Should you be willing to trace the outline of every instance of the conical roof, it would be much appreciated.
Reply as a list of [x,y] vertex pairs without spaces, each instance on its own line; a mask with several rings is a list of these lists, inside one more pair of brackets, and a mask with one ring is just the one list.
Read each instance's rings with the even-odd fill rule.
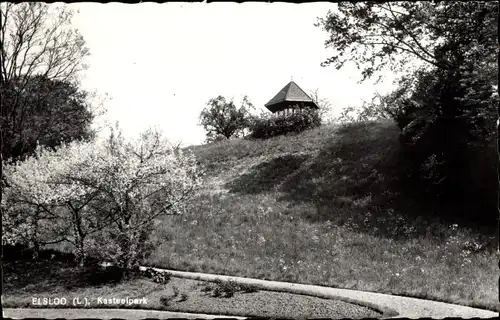
[[314,101],[293,81],[291,81],[282,89],[265,105],[270,111],[274,112],[282,106],[292,103],[297,102],[302,102],[306,105],[318,108]]

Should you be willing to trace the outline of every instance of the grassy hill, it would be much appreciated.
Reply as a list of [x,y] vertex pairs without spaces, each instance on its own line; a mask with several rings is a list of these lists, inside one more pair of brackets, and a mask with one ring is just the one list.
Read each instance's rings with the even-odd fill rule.
[[414,296],[498,310],[498,260],[494,233],[438,219],[432,208],[427,207],[400,179],[404,166],[399,155],[398,128],[390,122],[325,126],[299,134],[263,140],[236,139],[190,148],[207,170],[203,189],[193,200],[188,215],[168,217],[158,225],[153,237],[160,244],[146,263],[167,268],[287,281]]

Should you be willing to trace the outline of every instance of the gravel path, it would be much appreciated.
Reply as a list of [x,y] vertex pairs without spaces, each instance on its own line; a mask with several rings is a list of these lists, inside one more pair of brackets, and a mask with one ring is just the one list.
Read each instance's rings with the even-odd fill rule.
[[244,316],[286,318],[295,319],[318,318],[379,318],[382,314],[368,308],[334,299],[328,299],[288,293],[267,291],[261,291],[249,293],[236,292],[230,297],[213,297],[213,290],[216,286],[210,283],[173,277],[161,293],[155,293],[155,297],[149,297],[152,304],[156,304],[155,299],[168,298],[166,305],[169,311],[178,311],[213,314],[237,315]]
[[[60,292],[52,287],[52,295],[101,296],[116,295],[122,298],[126,296],[148,299],[148,310],[140,309],[112,309],[111,304],[109,309],[104,309],[99,305],[92,305],[88,308],[72,309],[47,309],[43,308],[21,309],[4,308],[3,316],[13,318],[66,318],[71,319],[82,318],[114,318],[133,319],[174,317],[181,318],[198,318],[211,319],[223,314],[234,318],[254,316],[272,318],[387,318],[396,317],[419,318],[423,317],[436,318],[452,317],[467,318],[497,318],[499,314],[495,312],[446,303],[377,293],[273,281],[218,275],[168,270],[152,268],[170,274],[171,278],[167,284],[161,285],[145,279],[140,279],[133,283],[127,283],[122,289],[119,284],[111,288],[104,286],[89,291],[84,289],[69,291],[65,289]],[[15,302],[30,300],[32,295],[38,291],[17,293],[11,300]],[[244,285],[256,287],[259,291],[245,290]],[[25,306],[17,304],[15,303],[11,306]],[[2,301],[6,297],[4,292]],[[227,291],[233,294],[226,295]],[[168,310],[168,312],[156,310]]]
[[347,302],[366,306],[382,312],[384,318],[396,317],[419,318],[423,317],[438,318],[450,317],[469,318],[498,318],[499,313],[491,311],[435,301],[376,293],[309,285],[246,278],[218,275],[186,272],[154,268],[154,270],[167,272],[172,276],[198,280],[209,281],[221,280],[226,281],[230,280],[240,283],[257,286],[261,289],[303,294],[318,297],[341,300]]
[[[383,314],[369,308],[336,299],[328,299],[298,294],[272,291],[258,290],[249,286],[241,286],[235,283],[221,282],[217,283],[178,277],[171,277],[166,284],[160,284],[144,278],[138,279],[130,282],[107,285],[101,287],[64,289],[57,286],[40,291],[28,285],[8,295],[4,293],[2,301],[4,306],[29,308],[4,308],[4,317],[17,318],[66,318],[70,319],[81,318],[112,318],[135,319],[175,317],[180,318],[213,318],[219,315],[231,316],[299,319],[322,318],[338,319],[343,318],[379,318]],[[55,308],[50,305],[44,306],[31,303],[32,297],[65,298],[67,303]],[[74,297],[86,302],[86,307],[76,304],[74,309],[69,309],[75,302]],[[125,298],[137,299],[137,303],[118,302]],[[45,288],[44,284],[38,283],[38,289]]]

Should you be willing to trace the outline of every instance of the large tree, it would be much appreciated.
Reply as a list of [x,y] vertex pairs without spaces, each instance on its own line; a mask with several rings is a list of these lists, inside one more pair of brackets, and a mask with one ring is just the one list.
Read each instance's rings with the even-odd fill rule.
[[[430,195],[435,195],[459,206],[464,205],[463,198],[476,209],[488,207],[489,213],[494,206],[496,189],[494,183],[484,175],[478,180],[478,169],[483,169],[493,177],[495,165],[485,160],[493,150],[486,142],[491,141],[495,134],[496,108],[498,93],[497,66],[498,44],[497,34],[498,16],[498,2],[369,2],[360,3],[342,2],[335,12],[329,12],[325,18],[319,20],[317,24],[330,34],[325,46],[334,48],[334,55],[322,64],[342,68],[348,61],[352,61],[360,68],[364,79],[388,70],[403,74],[397,90],[381,99],[381,109],[395,119],[401,130],[403,149],[408,152],[414,176],[419,178]],[[412,61],[417,62],[416,68],[409,68]]]
[[[353,61],[361,70],[364,80],[378,72],[384,70],[402,71],[403,75],[400,82],[400,87],[383,101],[389,113],[395,118],[403,131],[408,125],[417,126],[416,122],[432,124],[434,128],[443,127],[437,131],[447,132],[450,139],[455,141],[467,140],[469,146],[474,139],[492,138],[492,123],[495,111],[494,103],[497,96],[498,88],[497,76],[498,70],[497,62],[498,46],[497,42],[498,2],[379,2],[370,1],[360,3],[344,2],[339,4],[335,12],[330,11],[325,18],[319,19],[317,24],[330,34],[325,45],[334,49],[334,55],[322,64],[327,65],[332,64],[337,68],[341,68],[349,61]],[[416,61],[421,65],[416,69],[408,68],[410,61]],[[443,147],[450,146],[449,142],[443,142]],[[430,128],[427,124],[424,128]]]
[[93,116],[89,109],[88,94],[79,90],[77,78],[78,72],[86,68],[83,60],[89,53],[82,36],[71,25],[73,12],[66,7],[34,2],[21,3],[17,4],[2,2],[0,6],[1,15],[0,24],[0,92],[2,98],[1,115],[1,155],[3,159],[22,158],[32,152],[37,143],[54,147],[65,141],[88,138],[91,134],[89,128]]

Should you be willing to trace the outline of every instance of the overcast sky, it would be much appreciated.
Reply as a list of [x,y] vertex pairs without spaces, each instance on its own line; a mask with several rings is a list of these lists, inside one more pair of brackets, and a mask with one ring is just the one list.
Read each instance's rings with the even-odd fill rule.
[[392,88],[392,77],[377,85],[370,82],[358,84],[360,73],[353,65],[336,71],[333,67],[321,67],[320,63],[330,56],[331,51],[323,46],[328,34],[314,26],[317,17],[324,17],[336,4],[320,3],[295,4],[277,3],[211,3],[122,4],[79,3],[68,5],[76,12],[72,23],[84,37],[91,54],[87,61],[89,68],[83,75],[82,83],[85,89],[96,90],[101,94],[107,93],[111,99],[105,106],[108,111],[105,119],[112,123],[118,120],[126,135],[134,135],[150,126],[158,126],[171,141],[182,141],[184,145],[201,144],[205,138],[204,129],[198,126],[198,116],[208,100],[219,95],[234,99],[238,104],[246,94],[257,108],[261,108],[284,86],[292,79],[306,92],[318,89],[319,95],[329,100],[337,113],[345,106],[360,105],[363,100],[370,100],[376,89],[382,94]]

